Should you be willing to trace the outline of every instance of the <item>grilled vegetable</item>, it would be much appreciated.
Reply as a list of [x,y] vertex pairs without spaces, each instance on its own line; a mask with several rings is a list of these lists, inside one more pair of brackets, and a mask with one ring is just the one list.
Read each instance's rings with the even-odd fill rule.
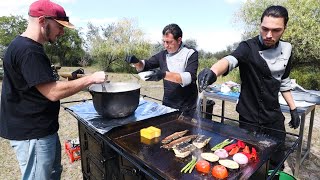
[[218,144],[214,146],[211,150],[212,151],[214,151],[218,149],[221,149],[230,144],[234,141],[232,140],[227,139]]
[[236,162],[232,160],[226,159],[224,160],[219,160],[219,164],[220,164],[226,167],[226,168],[233,169],[238,169],[239,168],[239,164]]
[[233,143],[235,144],[231,144],[223,148],[224,149],[229,152],[230,151],[236,146],[237,146],[237,143]]
[[224,178],[228,177],[228,172],[226,168],[224,166],[220,165],[215,165],[212,169],[212,176],[219,179],[226,179]]
[[220,158],[227,158],[229,156],[227,151],[223,149],[218,149],[213,153],[215,154]]
[[219,156],[218,156],[213,153],[207,152],[209,153],[201,153],[201,157],[206,160],[211,162],[215,162],[219,160]]
[[245,148],[245,143],[243,141],[239,140],[237,142],[237,146],[240,148]]
[[190,170],[191,168],[191,172],[193,168],[196,163],[197,158],[194,156],[192,156],[192,160],[185,166],[182,168],[180,172],[184,172],[185,173],[189,171],[191,174]]
[[233,155],[233,160],[239,164],[247,164],[248,162],[248,157],[245,155],[241,153],[235,153],[237,154]]
[[209,173],[210,169],[210,163],[205,160],[199,160],[196,164],[196,169],[198,172],[206,174]]
[[238,153],[238,152],[240,148],[237,146],[235,146],[229,153],[230,157],[231,156],[235,154]]
[[243,148],[243,152],[250,154],[250,150],[248,146],[246,145],[244,149]]

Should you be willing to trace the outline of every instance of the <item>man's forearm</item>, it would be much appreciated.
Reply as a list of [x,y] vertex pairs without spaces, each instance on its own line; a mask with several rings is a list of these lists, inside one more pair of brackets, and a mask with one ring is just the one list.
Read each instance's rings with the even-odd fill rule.
[[210,69],[217,75],[215,76],[219,76],[225,73],[226,72],[227,72],[229,65],[229,63],[227,59],[223,58],[217,62],[213,65],[212,66]]
[[281,92],[282,95],[285,100],[290,108],[290,110],[294,110],[296,107],[295,102],[294,104],[294,100],[293,98],[290,89],[289,91],[285,91]]

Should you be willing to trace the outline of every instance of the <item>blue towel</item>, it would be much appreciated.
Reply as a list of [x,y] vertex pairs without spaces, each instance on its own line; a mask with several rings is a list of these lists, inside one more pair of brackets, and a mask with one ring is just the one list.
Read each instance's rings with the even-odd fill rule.
[[74,105],[68,108],[71,110],[78,116],[82,119],[79,120],[86,122],[90,126],[100,133],[104,134],[111,130],[112,128],[134,122],[147,119],[153,117],[159,116],[168,113],[173,112],[178,110],[153,102],[144,100],[145,99],[140,99],[139,105],[133,114],[127,117],[121,118],[105,118],[98,114],[95,109],[92,101],[88,101]]

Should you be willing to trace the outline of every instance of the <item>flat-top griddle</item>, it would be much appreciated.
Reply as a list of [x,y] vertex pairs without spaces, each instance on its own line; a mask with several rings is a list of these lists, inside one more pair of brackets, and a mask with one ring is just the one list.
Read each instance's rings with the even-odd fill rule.
[[[199,118],[195,119],[181,116],[179,111],[163,115],[155,117],[142,121],[132,123],[115,128],[104,135],[109,141],[110,145],[114,149],[121,155],[126,158],[146,174],[155,179],[212,179],[211,170],[209,175],[203,176],[194,169],[191,173],[181,173],[180,171],[191,159],[191,155],[185,158],[181,158],[175,157],[173,150],[169,150],[162,148],[160,148],[162,139],[175,132],[185,130],[190,130],[186,135],[195,134],[200,134],[212,137],[208,145],[192,153],[199,157],[201,152],[210,152],[210,149],[215,145],[226,139],[242,140],[251,147],[255,147],[258,153],[258,160],[254,162],[250,162],[245,165],[241,165],[239,170],[228,170],[229,174],[228,179],[249,179],[261,166],[266,164],[271,154],[277,147],[279,143],[272,139],[263,135],[254,134],[238,127],[217,123],[207,119]],[[140,137],[140,129],[145,128],[150,126],[154,126],[161,129],[161,136],[156,139],[148,140]],[[211,163],[211,168],[218,163]]]

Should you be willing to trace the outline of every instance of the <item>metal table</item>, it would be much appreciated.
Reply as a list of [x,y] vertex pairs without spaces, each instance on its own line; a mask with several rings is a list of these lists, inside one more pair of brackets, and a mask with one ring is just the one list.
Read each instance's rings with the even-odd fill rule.
[[[296,163],[294,171],[294,176],[298,177],[299,173],[300,165],[303,163],[304,159],[309,157],[309,155],[311,147],[311,142],[313,126],[315,110],[316,105],[312,105],[307,107],[301,108],[303,107],[297,107],[298,112],[301,117],[301,121],[300,125],[299,134],[298,134],[300,141],[299,139],[298,148],[296,154]],[[225,113],[224,114],[225,108],[225,101],[234,102],[232,103],[237,103],[238,99],[238,97],[233,95],[224,94],[217,92],[211,92],[203,91],[203,112],[206,112],[206,106],[207,98],[216,99],[222,100],[221,121],[221,123],[224,123]],[[311,112],[309,124],[308,138],[307,141],[307,147],[303,155],[302,156],[303,138],[305,123],[305,117]],[[290,113],[290,110],[288,106],[282,105],[281,104],[281,108],[282,112],[286,113]]]

